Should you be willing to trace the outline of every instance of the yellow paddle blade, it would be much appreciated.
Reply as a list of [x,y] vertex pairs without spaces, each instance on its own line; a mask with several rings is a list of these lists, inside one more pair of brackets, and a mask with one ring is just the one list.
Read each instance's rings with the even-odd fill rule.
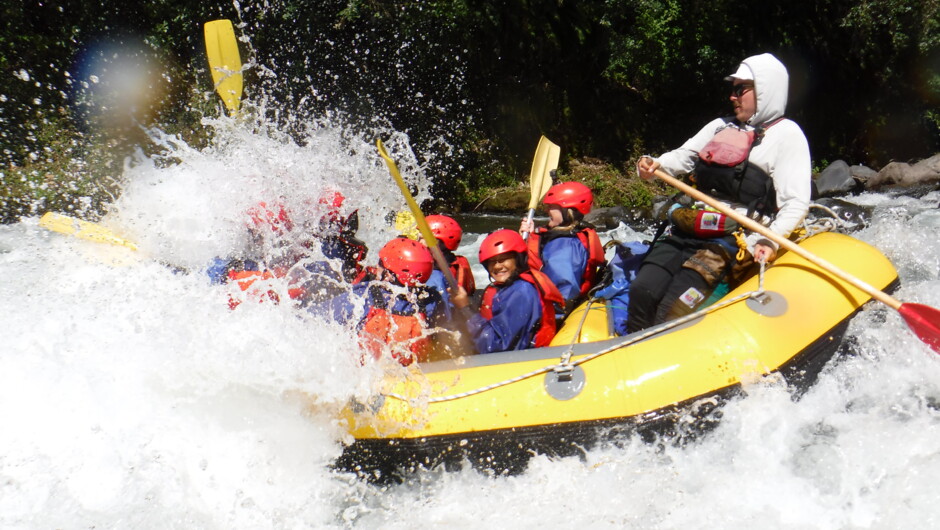
[[419,207],[411,194],[398,169],[396,163],[392,160],[380,139],[377,139],[376,144],[380,155],[385,161],[390,173],[401,191],[420,231],[425,240],[427,246],[432,249],[437,247],[437,241],[425,219]]
[[413,240],[418,240],[421,235],[417,225],[417,222],[413,214],[408,210],[402,210],[397,213],[395,219],[395,229],[402,235]]
[[242,65],[232,22],[226,19],[207,22],[204,26],[204,31],[207,56],[215,88],[232,116],[238,111],[243,89]]
[[106,243],[118,246],[123,246],[136,251],[138,245],[118,236],[110,230],[100,225],[58,213],[48,212],[41,217],[38,225],[48,230],[99,243]]
[[557,169],[560,156],[560,147],[549,140],[545,136],[541,136],[537,149],[534,156],[530,177],[530,201],[528,207],[531,211],[542,200],[547,193],[552,183],[551,171]]

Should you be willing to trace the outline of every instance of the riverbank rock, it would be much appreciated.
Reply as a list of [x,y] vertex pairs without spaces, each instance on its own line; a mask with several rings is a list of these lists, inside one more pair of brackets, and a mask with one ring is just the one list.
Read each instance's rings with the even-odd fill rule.
[[844,160],[836,160],[822,171],[817,177],[815,181],[820,197],[826,197],[846,193],[856,188],[858,184],[853,177],[849,166]]
[[609,230],[617,228],[622,223],[631,227],[649,220],[653,211],[649,208],[629,208],[621,206],[615,206],[613,207],[595,207],[585,216],[584,220],[589,223],[600,229]]
[[876,177],[878,172],[864,165],[853,165],[849,167],[852,177],[857,181],[863,184]]
[[865,184],[868,189],[875,189],[886,186],[897,186],[908,187],[920,184],[926,184],[940,181],[940,153],[931,157],[912,164],[901,162],[892,162],[887,165]]
[[878,173],[865,165],[855,165],[849,166],[844,160],[836,160],[816,176],[815,181],[820,197],[828,197],[864,191],[867,182],[876,177]]

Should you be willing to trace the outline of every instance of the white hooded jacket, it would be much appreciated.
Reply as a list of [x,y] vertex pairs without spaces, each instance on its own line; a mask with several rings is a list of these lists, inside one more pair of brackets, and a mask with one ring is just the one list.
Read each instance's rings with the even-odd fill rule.
[[[784,119],[767,129],[761,143],[753,148],[749,156],[749,163],[760,168],[773,179],[778,210],[768,228],[783,237],[788,237],[807,214],[811,197],[811,161],[808,143],[799,125],[788,119]],[[784,65],[771,54],[767,53],[746,58],[742,63],[748,66],[753,74],[757,101],[755,114],[747,122],[745,129],[750,130],[784,116],[788,94],[788,74]],[[692,171],[698,158],[698,153],[712,138],[718,130],[729,125],[719,117],[705,125],[696,135],[685,142],[681,147],[656,158],[663,170],[674,176],[688,173]],[[768,242],[757,233],[747,235],[748,249],[753,252],[755,242]]]

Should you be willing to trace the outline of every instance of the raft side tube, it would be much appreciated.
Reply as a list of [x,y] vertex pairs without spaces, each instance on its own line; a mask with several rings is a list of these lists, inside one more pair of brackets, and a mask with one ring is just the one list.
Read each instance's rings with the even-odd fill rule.
[[[603,304],[592,305],[584,325],[593,327],[590,333],[570,328],[581,323],[580,317],[569,318],[551,347],[474,356],[423,364],[408,381],[384,381],[380,393],[386,397],[378,407],[343,411],[356,442],[349,448],[368,447],[371,453],[394,445],[396,454],[425,454],[421,447],[451,449],[479,444],[484,448],[490,439],[538,440],[533,446],[552,445],[552,439],[570,440],[593,426],[626,425],[718,395],[777,371],[799,386],[811,383],[837,348],[849,320],[869,298],[866,294],[818,269],[795,255],[784,254],[766,272],[763,284],[773,305],[770,309],[750,301],[732,303],[680,327],[663,324],[655,336],[628,346],[620,346],[640,334],[566,346],[558,342],[584,336],[609,337],[607,309]],[[844,235],[827,233],[809,238],[800,245],[878,288],[887,288],[898,280],[891,263],[873,247]],[[545,380],[557,374],[546,374],[569,350],[574,364],[607,349],[611,351],[580,364],[583,386],[569,392],[552,392]],[[724,301],[757,289],[755,277],[724,297]]]
[[[649,444],[658,440],[677,445],[693,441],[716,426],[721,418],[721,406],[728,401],[746,393],[746,386],[739,383],[716,391],[636,416],[560,424],[552,424],[487,431],[459,433],[419,438],[387,438],[361,439],[346,447],[334,466],[338,469],[355,473],[370,480],[398,482],[406,473],[443,466],[450,470],[460,469],[466,464],[490,473],[509,474],[523,472],[532,454],[542,454],[554,458],[576,456],[599,446],[624,444],[636,435]],[[796,396],[800,395],[814,383],[822,369],[836,351],[854,313],[781,368],[780,372]]]

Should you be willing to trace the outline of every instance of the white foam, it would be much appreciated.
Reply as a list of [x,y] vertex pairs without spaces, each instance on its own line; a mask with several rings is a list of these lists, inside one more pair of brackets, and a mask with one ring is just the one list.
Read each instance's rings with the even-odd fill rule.
[[[237,250],[244,224],[241,212],[261,195],[283,195],[295,207],[327,186],[341,185],[362,216],[361,235],[374,250],[393,234],[384,217],[404,205],[370,142],[327,127],[313,131],[304,148],[273,135],[251,133],[233,126],[211,148],[198,152],[176,142],[170,147],[180,164],[141,159],[127,168],[125,191],[102,223],[142,245],[138,253],[45,232],[31,219],[0,230],[0,308],[5,316],[0,340],[0,526],[7,528],[65,527],[336,528],[512,527],[517,528],[886,528],[919,527],[940,517],[935,479],[940,473],[938,405],[940,398],[940,359],[911,334],[895,311],[872,304],[851,323],[852,355],[831,363],[802,400],[794,401],[779,381],[769,380],[746,387],[747,396],[724,406],[718,429],[686,448],[625,441],[623,447],[589,450],[580,458],[534,458],[525,474],[495,478],[473,471],[420,473],[401,486],[377,487],[329,470],[345,435],[330,413],[349,396],[366,394],[375,374],[360,366],[352,331],[300,316],[288,304],[246,303],[230,311],[225,286],[211,286],[201,274],[174,274],[157,259],[197,269],[209,258]],[[877,206],[871,226],[856,235],[882,249],[901,271],[900,299],[939,306],[937,212],[924,201],[868,193],[862,200]],[[391,141],[409,178],[421,178],[400,136]],[[459,252],[474,258],[482,236],[468,233]],[[319,405],[309,411],[307,395],[317,395]]]

